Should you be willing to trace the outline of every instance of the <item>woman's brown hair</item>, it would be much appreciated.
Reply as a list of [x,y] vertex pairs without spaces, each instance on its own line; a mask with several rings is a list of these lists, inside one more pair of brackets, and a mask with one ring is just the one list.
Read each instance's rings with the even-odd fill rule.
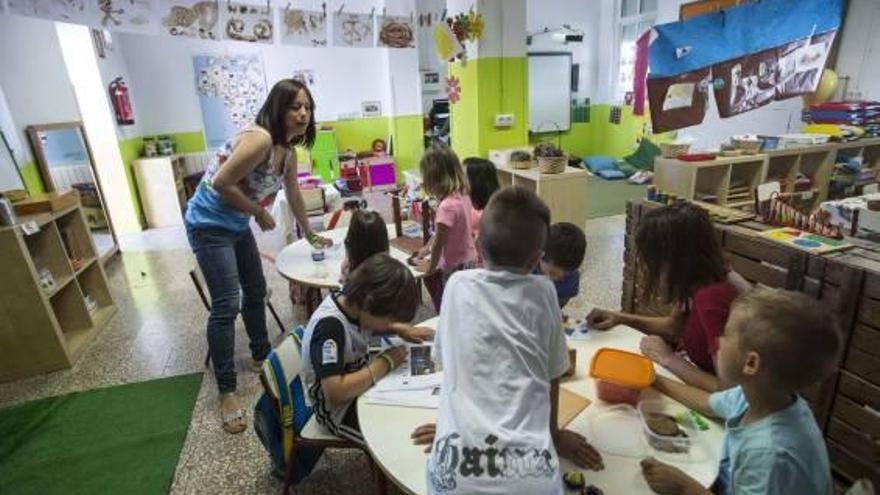
[[728,271],[720,244],[715,235],[715,230],[707,212],[690,202],[679,205],[655,209],[642,216],[635,237],[636,250],[644,268],[645,280],[645,294],[661,294],[666,302],[685,306],[699,287],[726,280]]
[[468,194],[468,185],[466,177],[458,157],[449,147],[442,145],[434,145],[421,157],[420,166],[424,191],[431,195],[441,199],[453,194]]
[[[292,144],[304,146],[309,149],[313,146],[316,136],[315,105],[313,98],[307,86],[301,82],[293,79],[282,79],[274,85],[255,119],[255,123],[268,131],[272,138],[273,145],[285,145]],[[304,91],[310,106],[310,117],[304,134],[299,140],[293,143],[287,143],[287,131],[285,123],[287,112],[292,108],[299,91]]]

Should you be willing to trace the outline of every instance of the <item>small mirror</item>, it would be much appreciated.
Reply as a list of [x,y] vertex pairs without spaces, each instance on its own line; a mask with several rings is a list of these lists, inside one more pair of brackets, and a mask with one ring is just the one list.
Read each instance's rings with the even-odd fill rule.
[[80,121],[70,123],[52,124],[26,127],[28,134],[47,191],[61,193],[73,189],[79,193],[83,211],[100,259],[105,261],[118,250],[115,235],[109,220],[99,182],[96,178],[90,147]]

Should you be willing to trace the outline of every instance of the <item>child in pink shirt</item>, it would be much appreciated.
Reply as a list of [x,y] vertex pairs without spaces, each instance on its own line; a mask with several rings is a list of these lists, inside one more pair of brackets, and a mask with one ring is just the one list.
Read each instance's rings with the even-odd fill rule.
[[427,284],[436,309],[439,313],[442,297],[442,289],[449,277],[457,271],[476,267],[476,253],[472,230],[472,219],[473,209],[468,192],[467,181],[458,158],[450,148],[443,146],[435,146],[426,152],[419,163],[423,181],[423,190],[440,201],[435,217],[436,231],[430,242],[420,251],[417,268],[429,276],[436,275],[439,283]]
[[[472,214],[471,232],[475,243],[478,235],[480,218],[483,210],[486,206],[493,193],[499,189],[499,185],[496,168],[492,162],[486,159],[474,157],[469,157],[464,160],[469,186],[469,196],[473,207]],[[479,250],[477,250],[477,266],[482,268],[483,264]]]

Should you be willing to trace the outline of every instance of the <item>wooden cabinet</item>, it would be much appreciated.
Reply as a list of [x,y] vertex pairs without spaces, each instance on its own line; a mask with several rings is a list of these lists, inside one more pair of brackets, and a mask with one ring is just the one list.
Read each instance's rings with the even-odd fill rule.
[[754,189],[765,180],[767,159],[765,155],[751,155],[738,157],[722,157],[712,160],[693,162],[688,162],[676,159],[656,158],[654,183],[660,190],[676,194],[679,197],[689,200],[698,200],[731,207],[744,207],[754,202]]
[[187,198],[184,186],[185,166],[185,159],[182,154],[162,157],[145,158],[134,160],[134,171],[141,203],[148,227],[152,228],[182,225]]
[[499,182],[501,187],[513,185],[524,187],[533,191],[546,203],[550,210],[552,223],[563,222],[570,222],[584,230],[587,217],[587,172],[581,169],[567,167],[562,173],[554,174],[542,174],[537,168],[525,169],[514,169],[504,164],[495,163]]
[[[75,206],[56,212],[20,217],[18,226],[0,228],[0,288],[0,383],[11,380],[71,367],[88,343],[117,311],[80,206]],[[33,221],[40,229],[36,232],[25,235],[20,225]],[[45,273],[49,275],[53,283],[46,283]]]

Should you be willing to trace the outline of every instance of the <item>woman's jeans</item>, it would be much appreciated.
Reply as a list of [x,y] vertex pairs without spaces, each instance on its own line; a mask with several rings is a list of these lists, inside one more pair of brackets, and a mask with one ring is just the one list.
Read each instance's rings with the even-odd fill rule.
[[249,337],[252,357],[256,360],[263,360],[271,348],[267,333],[265,309],[266,285],[259,253],[253,234],[249,229],[241,232],[211,227],[187,227],[188,238],[205,279],[211,299],[211,310],[207,325],[207,332],[209,351],[220,393],[234,392],[236,388],[236,375],[234,359],[236,317],[240,311]]

